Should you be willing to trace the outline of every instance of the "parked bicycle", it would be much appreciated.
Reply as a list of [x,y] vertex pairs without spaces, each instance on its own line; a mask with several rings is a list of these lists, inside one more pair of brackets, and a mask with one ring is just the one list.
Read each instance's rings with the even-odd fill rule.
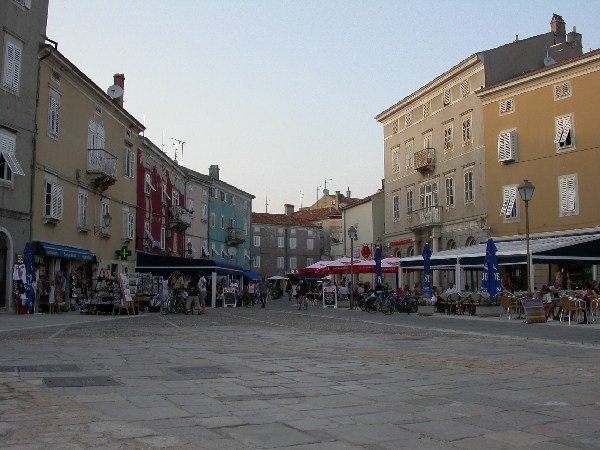
[[409,314],[418,312],[418,302],[416,298],[412,297],[406,293],[394,293],[390,295],[393,299],[393,303],[395,311]]
[[165,315],[171,313],[176,314],[184,311],[184,291],[180,290],[171,290],[168,297],[164,301],[161,306],[161,314]]

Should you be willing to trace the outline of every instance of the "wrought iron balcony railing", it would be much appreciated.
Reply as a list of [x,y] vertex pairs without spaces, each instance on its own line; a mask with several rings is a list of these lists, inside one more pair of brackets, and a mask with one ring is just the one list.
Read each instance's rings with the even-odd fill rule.
[[413,211],[407,214],[408,227],[411,229],[415,229],[430,226],[441,224],[442,218],[442,206],[432,206],[421,209]]

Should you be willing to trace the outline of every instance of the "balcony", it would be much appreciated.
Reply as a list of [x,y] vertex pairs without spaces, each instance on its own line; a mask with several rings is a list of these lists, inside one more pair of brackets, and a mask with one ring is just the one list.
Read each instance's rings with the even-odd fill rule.
[[177,231],[183,231],[191,226],[192,221],[192,217],[190,211],[185,208],[181,206],[172,206],[169,211],[169,227]]
[[426,148],[419,151],[414,154],[414,168],[421,173],[424,173],[435,169],[435,148]]
[[228,227],[227,229],[226,244],[230,246],[238,245],[243,244],[245,241],[244,235],[245,236],[244,230],[232,227]]
[[407,214],[408,228],[412,230],[436,225],[440,225],[442,220],[442,206],[433,206],[417,210],[415,210]]
[[88,149],[88,154],[87,173],[92,176],[92,186],[103,191],[114,184],[117,179],[117,159],[115,156],[103,149]]

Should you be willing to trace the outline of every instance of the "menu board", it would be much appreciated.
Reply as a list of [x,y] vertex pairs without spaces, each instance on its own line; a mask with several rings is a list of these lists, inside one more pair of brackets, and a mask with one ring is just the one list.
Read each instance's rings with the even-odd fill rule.
[[337,308],[337,291],[335,287],[323,287],[323,308],[334,307],[332,308]]
[[236,289],[234,288],[224,288],[223,291],[223,306],[226,307],[233,306],[231,307],[236,307]]

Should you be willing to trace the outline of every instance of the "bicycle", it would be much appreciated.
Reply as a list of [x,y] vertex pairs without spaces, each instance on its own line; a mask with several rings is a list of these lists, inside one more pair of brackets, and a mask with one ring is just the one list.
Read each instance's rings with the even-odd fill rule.
[[389,295],[392,300],[395,311],[400,312],[404,312],[409,315],[412,313],[418,313],[418,303],[416,299],[405,293],[399,294],[394,293]]
[[160,312],[164,315],[171,313],[176,314],[181,312],[185,310],[183,302],[184,300],[182,292],[178,292],[171,290],[166,300],[162,303]]

